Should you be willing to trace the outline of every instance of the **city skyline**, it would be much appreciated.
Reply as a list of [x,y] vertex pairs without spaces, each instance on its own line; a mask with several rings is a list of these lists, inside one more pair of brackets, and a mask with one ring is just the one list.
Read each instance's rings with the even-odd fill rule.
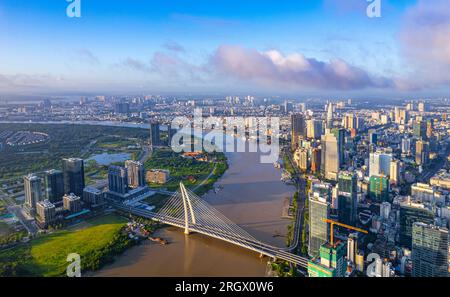
[[0,94],[4,99],[24,96],[62,96],[86,94],[166,93],[179,94],[223,94],[233,92],[262,94],[373,97],[418,97],[444,96],[449,93],[448,80],[450,69],[447,35],[450,29],[450,4],[445,1],[381,1],[381,18],[369,18],[365,12],[370,2],[359,0],[341,2],[333,0],[268,2],[263,5],[254,1],[217,3],[212,7],[206,0],[193,4],[180,1],[143,3],[134,1],[126,4],[112,1],[81,1],[82,18],[69,18],[66,14],[67,1],[6,1],[0,3],[0,62],[3,66],[0,72]]

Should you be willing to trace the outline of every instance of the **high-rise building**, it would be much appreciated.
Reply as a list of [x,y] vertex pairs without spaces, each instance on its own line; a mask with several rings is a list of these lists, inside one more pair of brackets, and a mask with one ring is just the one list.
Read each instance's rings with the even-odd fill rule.
[[297,149],[294,155],[294,160],[296,163],[299,169],[303,171],[307,171],[308,170],[310,166],[309,155],[308,149],[303,148],[301,149]]
[[123,194],[127,193],[128,189],[128,174],[126,168],[118,166],[113,165],[108,167],[108,177],[109,191],[121,194]]
[[120,114],[128,114],[130,111],[130,106],[128,102],[121,102],[123,101],[115,103],[114,107],[115,113]]
[[167,125],[168,142],[168,144],[169,148],[172,144],[172,139],[175,134],[176,134],[177,130],[178,129],[174,129],[170,123],[169,125]]
[[374,130],[370,129],[368,134],[369,138],[369,143],[371,144],[375,144],[376,146],[378,139],[378,135],[376,130]]
[[130,188],[136,188],[145,186],[145,170],[144,166],[141,162],[129,160],[128,159],[125,163],[125,167],[127,168],[128,180],[128,184]]
[[409,114],[407,110],[402,108],[396,107],[395,106],[395,110],[394,114],[395,118],[395,123],[400,124],[404,124],[408,123],[409,119]]
[[339,221],[346,224],[350,225],[354,225],[357,220],[357,181],[356,174],[348,172],[340,172],[338,176],[338,211]]
[[328,224],[323,220],[329,218],[330,209],[330,205],[326,198],[318,195],[310,195],[309,202],[309,239],[308,254],[313,257],[317,256],[319,254],[320,246],[325,243],[329,240],[329,233]]
[[75,213],[80,212],[82,208],[81,205],[81,198],[72,193],[70,194],[66,194],[63,198],[63,208],[71,213]]
[[433,137],[434,123],[434,121],[432,119],[428,119],[430,120],[427,120],[426,124],[427,130],[426,128],[426,133],[427,139],[429,139]]
[[53,203],[60,201],[62,201],[62,197],[64,196],[64,176],[62,171],[53,169],[45,172],[45,185],[46,199]]
[[73,193],[78,196],[82,195],[85,186],[84,169],[84,162],[82,159],[74,158],[70,158],[66,159],[63,159],[63,166],[64,186],[64,190],[65,194]]
[[394,185],[398,185],[400,182],[400,176],[401,164],[399,160],[392,160],[390,163],[390,183]]
[[320,171],[321,161],[321,149],[319,148],[313,148],[311,151],[311,170],[314,174],[315,173]]
[[333,188],[331,184],[329,183],[324,182],[316,180],[312,182],[310,192],[311,190],[311,195],[325,198],[326,201],[330,201],[331,200],[332,190]]
[[388,202],[382,202],[380,205],[380,215],[383,220],[388,220],[390,215],[391,209],[391,204]]
[[288,114],[293,111],[293,103],[286,100],[284,103],[284,113],[287,114]]
[[159,146],[160,144],[160,127],[159,123],[153,122],[151,123],[150,124],[150,146]]
[[310,138],[316,139],[320,139],[322,132],[323,129],[322,120],[315,119],[311,119],[307,121],[307,137]]
[[412,142],[410,138],[404,138],[403,137],[401,146],[402,152],[403,154],[407,155],[411,155],[412,151]]
[[390,174],[390,167],[392,159],[392,154],[385,153],[381,151],[375,151],[377,152],[370,153],[369,164],[369,177],[372,176],[376,175],[376,176],[380,175],[389,176]]
[[419,102],[418,107],[418,111],[424,113],[422,112],[426,112],[428,111],[428,107],[426,103],[424,102]]
[[343,119],[343,124],[344,128],[350,130],[354,129],[358,129],[358,118],[353,114],[348,114],[350,115],[345,115]]
[[424,204],[418,203],[414,203],[410,201],[405,202],[400,204],[400,209],[399,218],[400,224],[399,241],[400,245],[410,248],[412,247],[412,227],[413,223],[418,222],[422,222],[426,224],[434,224],[434,213],[430,210],[426,208]]
[[338,149],[339,163],[339,167],[341,167],[344,165],[345,157],[344,153],[345,139],[345,129],[343,129],[333,128],[335,129],[331,129],[331,133],[336,137],[337,141]]
[[340,153],[339,149],[338,140],[334,134],[328,133],[324,135],[323,134],[321,142],[322,142],[321,170],[326,179],[335,180],[337,179],[337,175],[339,171],[340,165]]
[[41,179],[33,174],[28,174],[30,175],[24,176],[24,183],[25,203],[25,207],[30,215],[34,216],[36,212],[36,203],[40,201],[41,199]]
[[292,149],[296,149],[298,146],[299,137],[301,136],[305,137],[306,135],[306,125],[305,118],[303,114],[298,113],[296,114],[292,114],[291,117],[291,135]]
[[415,161],[417,165],[427,165],[429,162],[429,143],[425,141],[421,140],[420,140],[416,142],[416,148]]
[[413,135],[419,139],[427,140],[427,123],[424,121],[415,121],[413,124]]
[[42,228],[46,228],[55,221],[56,217],[56,210],[55,205],[48,200],[45,200],[37,202],[36,207],[36,218],[37,222]]
[[347,257],[348,261],[354,264],[356,263],[356,258],[358,250],[357,251],[358,245],[358,234],[356,233],[351,233],[353,234],[349,234],[347,242]]
[[380,203],[384,202],[389,201],[389,180],[387,177],[383,176],[378,176],[374,175],[370,177],[369,182],[369,195],[370,199],[376,202]]
[[323,244],[320,248],[320,262],[315,261],[313,260],[308,262],[308,275],[311,277],[345,277],[346,268],[347,264],[345,260],[346,251],[346,247],[345,243],[341,242],[332,247],[329,243]]
[[434,202],[436,191],[436,189],[428,184],[420,183],[416,183],[412,185],[411,186],[411,196],[415,201],[426,202]]
[[96,188],[88,186],[84,189],[83,194],[83,202],[87,204],[92,207],[98,206],[104,204],[104,195],[102,191]]
[[327,106],[327,120],[326,125],[327,129],[331,129],[333,127],[333,123],[334,117],[333,118],[334,112],[333,104],[330,102]]
[[412,277],[448,277],[448,229],[438,227],[420,222],[415,222],[412,226]]

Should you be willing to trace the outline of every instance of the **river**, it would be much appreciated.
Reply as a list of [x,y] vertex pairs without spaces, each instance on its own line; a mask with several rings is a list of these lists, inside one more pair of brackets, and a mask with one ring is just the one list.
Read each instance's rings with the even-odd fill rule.
[[[242,248],[199,234],[184,235],[183,230],[171,227],[158,230],[157,235],[169,241],[169,245],[161,245],[149,241],[141,245],[134,247],[127,251],[113,263],[94,273],[93,276],[266,276],[267,258],[260,258],[258,254]],[[213,190],[201,197],[235,223],[259,240],[280,247],[285,247],[287,227],[291,220],[281,218],[284,198],[293,195],[295,188],[287,185],[280,181],[281,171],[270,164],[260,164],[260,153],[226,153],[229,164],[229,169],[215,185],[224,187],[216,194]]]

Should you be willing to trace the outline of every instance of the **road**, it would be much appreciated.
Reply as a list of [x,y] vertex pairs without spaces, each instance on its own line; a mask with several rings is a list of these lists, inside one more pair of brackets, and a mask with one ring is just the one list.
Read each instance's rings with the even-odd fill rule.
[[15,215],[20,222],[28,232],[34,236],[38,231],[38,229],[33,220],[26,218],[22,211],[23,211],[21,207],[17,205],[16,204],[14,200],[8,195],[0,194],[0,199],[1,199],[6,202],[8,211],[9,212]]
[[192,189],[193,193],[194,192],[205,183],[209,180],[214,173],[215,169],[216,171],[217,163],[214,163],[214,167],[207,177],[199,184]]
[[301,232],[303,228],[304,212],[305,203],[306,199],[306,181],[299,170],[296,166],[292,159],[292,155],[288,148],[284,150],[289,159],[292,167],[293,167],[297,175],[294,177],[297,188],[298,193],[296,220],[293,233],[294,237],[291,245],[289,248],[291,251],[297,248],[300,240]]

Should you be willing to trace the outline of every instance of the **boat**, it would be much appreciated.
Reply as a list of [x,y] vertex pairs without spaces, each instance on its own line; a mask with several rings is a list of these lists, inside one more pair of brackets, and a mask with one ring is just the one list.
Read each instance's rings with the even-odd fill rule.
[[161,243],[159,244],[165,245],[169,243],[165,240],[159,237],[148,237],[148,239],[154,242]]

